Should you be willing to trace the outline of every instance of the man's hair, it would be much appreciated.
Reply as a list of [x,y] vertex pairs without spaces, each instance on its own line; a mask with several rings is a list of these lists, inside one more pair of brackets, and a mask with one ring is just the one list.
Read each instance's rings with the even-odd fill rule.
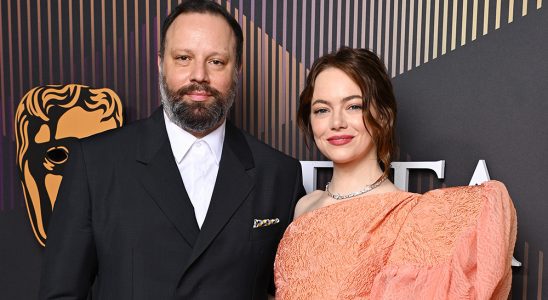
[[365,49],[354,49],[342,46],[338,51],[322,56],[315,61],[308,75],[304,89],[300,96],[300,103],[297,118],[300,129],[305,133],[307,138],[314,139],[310,121],[311,105],[316,79],[321,72],[329,68],[335,68],[341,70],[359,86],[362,93],[363,111],[363,117],[366,128],[371,135],[377,149],[377,156],[386,177],[390,169],[390,165],[396,147],[395,138],[395,127],[397,108],[391,82],[383,62],[379,59],[375,53]]
[[208,14],[220,16],[229,24],[236,38],[236,64],[239,68],[242,63],[243,39],[243,32],[238,22],[222,6],[215,2],[207,0],[186,0],[174,8],[170,14],[166,18],[163,23],[161,31],[161,37],[160,50],[159,55],[162,60],[164,56],[166,35],[167,31],[173,22],[179,15],[184,14],[193,13]]

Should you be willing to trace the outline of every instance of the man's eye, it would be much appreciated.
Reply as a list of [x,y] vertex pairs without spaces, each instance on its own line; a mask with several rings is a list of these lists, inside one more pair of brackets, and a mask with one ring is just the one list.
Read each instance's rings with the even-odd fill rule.
[[176,58],[177,60],[186,61],[190,59],[189,57],[185,55],[180,55],[182,56],[177,56]]
[[223,65],[224,63],[223,61],[219,60],[211,60],[211,63],[215,65]]

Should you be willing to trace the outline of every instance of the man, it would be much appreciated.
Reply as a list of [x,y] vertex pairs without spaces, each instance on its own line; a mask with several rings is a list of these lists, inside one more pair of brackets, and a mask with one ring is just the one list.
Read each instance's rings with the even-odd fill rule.
[[276,247],[293,214],[295,202],[304,194],[299,163],[294,159],[279,153],[239,130],[224,120],[234,99],[238,71],[241,67],[242,33],[238,24],[222,7],[213,2],[189,0],[176,7],[164,22],[158,61],[163,108],[155,112],[149,119],[82,141],[70,159],[49,228],[41,282],[40,299],[84,299],[94,281],[93,299],[266,299],[268,291],[272,292],[272,270]]

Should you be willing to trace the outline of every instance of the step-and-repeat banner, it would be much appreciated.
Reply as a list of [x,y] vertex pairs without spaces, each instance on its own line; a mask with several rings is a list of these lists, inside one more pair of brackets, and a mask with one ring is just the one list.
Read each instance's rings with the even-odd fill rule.
[[[219,0],[240,22],[244,32],[244,63],[236,101],[230,115],[233,122],[269,145],[303,161],[307,189],[313,189],[322,185],[329,176],[329,164],[314,147],[308,148],[296,124],[298,96],[314,59],[343,45],[373,49],[384,61],[394,83],[399,109],[398,128],[399,156],[394,166],[394,179],[410,191],[422,193],[435,188],[475,183],[489,178],[504,181],[513,199],[518,213],[518,236],[514,256],[516,260],[511,299],[539,299],[548,294],[548,275],[543,275],[544,253],[548,248],[548,186],[548,124],[548,15],[541,0]],[[37,296],[42,251],[47,235],[46,227],[63,175],[63,166],[70,154],[70,140],[102,132],[148,116],[159,104],[157,58],[161,21],[179,1],[55,0],[7,0],[0,3],[0,278],[0,299],[31,299]]]

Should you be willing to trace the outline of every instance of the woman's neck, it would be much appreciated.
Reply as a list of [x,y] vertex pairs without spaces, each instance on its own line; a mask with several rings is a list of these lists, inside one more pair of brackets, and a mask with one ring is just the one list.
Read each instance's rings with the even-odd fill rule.
[[333,170],[333,174],[330,185],[330,191],[343,194],[354,192],[362,189],[366,186],[375,183],[383,174],[383,173],[376,159],[365,159],[358,163],[354,162],[343,164],[334,163]]

